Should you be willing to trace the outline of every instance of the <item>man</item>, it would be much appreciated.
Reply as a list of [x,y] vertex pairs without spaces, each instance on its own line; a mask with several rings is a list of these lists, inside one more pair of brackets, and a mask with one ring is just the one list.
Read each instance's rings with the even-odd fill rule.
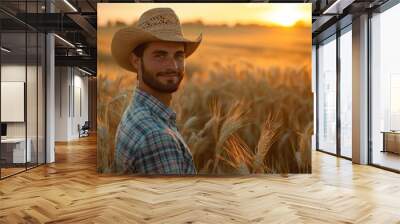
[[169,107],[173,93],[178,89],[185,72],[185,59],[195,51],[201,42],[201,34],[194,42],[183,37],[180,21],[174,11],[168,8],[156,8],[144,12],[135,26],[119,30],[113,37],[111,49],[114,58],[120,66],[138,74],[138,83],[132,101],[122,116],[116,135],[116,141],[115,160],[117,172],[124,173],[157,174],[197,174],[193,161],[192,155],[176,127],[176,113]]

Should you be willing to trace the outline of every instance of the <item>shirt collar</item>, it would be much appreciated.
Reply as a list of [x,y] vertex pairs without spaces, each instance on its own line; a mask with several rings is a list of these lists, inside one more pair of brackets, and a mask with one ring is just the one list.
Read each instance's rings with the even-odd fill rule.
[[138,88],[135,88],[134,103],[144,104],[145,105],[155,114],[167,121],[171,121],[175,122],[176,120],[176,114],[174,111],[159,100],[150,94]]

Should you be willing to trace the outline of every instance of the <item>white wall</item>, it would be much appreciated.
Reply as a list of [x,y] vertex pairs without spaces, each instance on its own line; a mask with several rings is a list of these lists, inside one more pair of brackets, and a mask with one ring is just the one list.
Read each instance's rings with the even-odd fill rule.
[[[79,137],[78,128],[78,124],[83,125],[88,119],[88,78],[82,75],[85,75],[75,68],[69,67],[56,67],[56,76],[55,107],[55,129],[56,127],[55,138],[56,141],[70,141]],[[79,105],[83,108],[80,114]]]
[[[26,69],[25,65],[2,65],[1,68],[1,81],[11,81],[26,82],[25,77],[26,73]],[[10,137],[25,137],[25,122],[7,122],[7,136]],[[27,68],[28,74],[31,74],[32,72],[37,67],[29,66]],[[27,92],[27,96],[30,97],[36,97],[36,89],[34,93]],[[29,116],[32,115],[28,113],[28,121],[34,120],[33,119],[33,118]],[[1,110],[7,110],[7,108],[1,108]],[[27,99],[28,102],[31,102],[32,100]],[[33,125],[28,125],[29,128]],[[36,74],[36,70],[34,71]]]
[[55,70],[55,141],[68,141],[68,116],[69,118],[68,109],[69,105],[68,104],[69,97],[68,95],[69,89],[68,91],[70,81],[69,72],[69,68],[65,67],[56,67]]
[[[22,82],[26,83],[26,108],[25,104],[21,109],[22,114],[26,112],[27,117],[26,121],[18,122],[7,122],[7,138],[25,138],[25,134],[29,140],[30,139],[32,155],[32,161],[35,162],[37,157],[40,163],[44,163],[44,150],[45,145],[44,138],[44,123],[45,125],[44,117],[44,88],[43,77],[44,75],[40,66],[39,67],[27,65],[29,66],[18,64],[3,64],[1,67],[1,82]],[[4,112],[13,113],[13,111],[6,111],[13,109],[9,107],[3,107],[0,109]],[[2,98],[7,96],[2,95]]]
[[[25,65],[2,65],[1,68],[1,81],[12,81],[25,82],[25,76],[26,72],[25,69],[26,69]],[[7,136],[10,137],[25,137],[25,123],[23,122],[13,122],[11,123],[7,123]],[[1,110],[7,110],[7,108],[1,108]],[[28,67],[28,69],[32,69],[30,68]]]
[[75,69],[74,81],[73,86],[74,84],[74,90],[73,94],[76,94],[73,96],[74,100],[74,106],[73,111],[75,111],[75,113],[73,113],[72,126],[71,135],[77,137],[79,133],[77,128],[78,124],[83,125],[85,121],[88,121],[88,78],[80,75],[84,73],[79,72],[77,76],[76,73],[77,69],[76,71]]

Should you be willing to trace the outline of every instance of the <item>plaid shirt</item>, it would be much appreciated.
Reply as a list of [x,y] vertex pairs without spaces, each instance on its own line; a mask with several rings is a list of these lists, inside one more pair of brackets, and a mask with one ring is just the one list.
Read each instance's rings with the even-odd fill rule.
[[117,132],[116,141],[115,160],[117,172],[124,173],[159,174],[197,174],[190,151],[176,127],[176,116],[175,112],[151,95],[137,88],[136,88],[133,100],[124,113],[121,119]]

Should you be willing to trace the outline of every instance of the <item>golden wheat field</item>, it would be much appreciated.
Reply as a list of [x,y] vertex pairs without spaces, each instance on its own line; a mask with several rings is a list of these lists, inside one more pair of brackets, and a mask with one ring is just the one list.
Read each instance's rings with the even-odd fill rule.
[[[172,107],[177,113],[177,125],[193,155],[195,165],[200,174],[227,175],[263,173],[311,173],[311,137],[313,133],[313,95],[311,91],[311,28],[299,26],[290,28],[251,26],[244,25],[231,27],[225,26],[207,26],[200,23],[192,23],[183,25],[184,34],[194,38],[201,31],[203,35],[203,41],[198,51],[187,60],[185,77],[179,90],[173,96]],[[110,52],[112,34],[123,26],[112,26],[98,27],[98,149],[97,164],[99,172],[113,172],[114,148],[115,134],[122,114],[126,107],[130,103],[136,80],[136,74],[125,71],[114,64]]]

